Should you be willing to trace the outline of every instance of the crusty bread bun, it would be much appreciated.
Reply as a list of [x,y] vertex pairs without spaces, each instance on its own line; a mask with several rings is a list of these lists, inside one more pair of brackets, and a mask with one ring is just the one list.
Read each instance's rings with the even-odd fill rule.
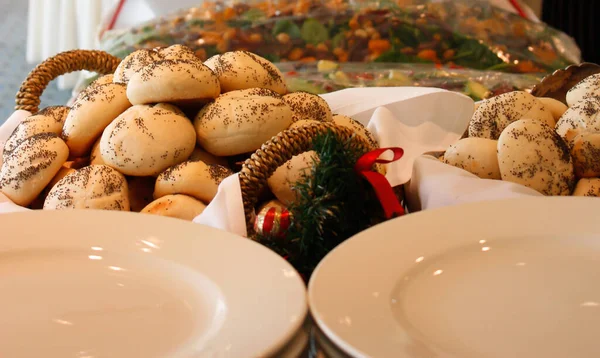
[[323,122],[328,122],[332,120],[332,112],[327,102],[320,96],[304,92],[293,92],[295,93],[290,93],[283,96],[283,100],[289,105],[293,113],[293,121],[306,120],[313,120]]
[[196,147],[192,153],[189,158],[190,161],[201,161],[209,165],[215,164],[216,165],[220,165],[229,168],[229,164],[227,159],[223,157],[219,157],[212,154],[206,151],[200,147]]
[[142,213],[164,216],[191,221],[203,212],[206,207],[202,202],[192,197],[185,195],[178,194],[176,195],[167,195],[155,200],[145,207],[141,212]]
[[52,133],[60,135],[66,118],[71,108],[64,106],[51,106],[43,109],[35,114],[28,117],[19,124],[7,140],[4,146],[3,158],[5,158],[9,155],[25,140],[37,134],[46,133]]
[[600,73],[598,74],[594,74],[585,78],[569,90],[566,95],[566,99],[567,103],[570,107],[582,101],[589,100],[593,100],[600,101]]
[[95,141],[99,138],[106,126],[110,123],[120,114],[131,106],[126,95],[126,87],[121,84],[103,84],[95,87],[84,95],[77,99],[67,117],[65,121],[62,134],[68,146],[73,157],[80,157],[88,154]]
[[600,178],[581,178],[577,183],[574,191],[572,196],[583,196],[600,197]]
[[120,83],[127,84],[133,75],[145,67],[159,61],[164,60],[191,61],[198,61],[199,59],[194,53],[192,49],[183,45],[177,44],[165,48],[141,49],[133,52],[123,59],[115,71],[112,81],[116,83]]
[[277,169],[268,180],[267,183],[272,192],[278,200],[287,206],[296,200],[296,193],[293,187],[298,181],[311,174],[311,170],[314,165],[315,161],[318,161],[318,157],[316,151],[308,151],[293,157]]
[[131,53],[122,60],[115,71],[113,79],[113,83],[118,83],[127,84],[132,75],[146,66],[154,62],[162,59],[158,51],[151,49],[140,49]]
[[232,51],[220,55],[216,55],[203,62],[218,76],[220,83],[222,92],[226,92],[252,88],[262,88],[269,89],[282,95],[288,92],[283,76],[277,67],[267,60],[259,56],[246,51]]
[[29,206],[32,209],[42,209],[46,198],[50,190],[63,178],[67,175],[77,170],[69,167],[69,162],[66,162],[59,170],[57,174],[53,177],[51,181]]
[[321,122],[314,120],[299,120],[294,122],[287,128],[289,129],[293,129],[298,128],[309,125]]
[[574,138],[579,134],[586,131],[596,132],[600,132],[600,102],[592,100],[585,100],[575,104],[566,111],[557,123],[555,128],[558,134],[571,145]]
[[551,98],[543,97],[539,97],[538,100],[543,104],[545,108],[549,110],[553,117],[556,123],[568,108],[565,104],[555,99]]
[[127,177],[128,189],[128,194],[130,206],[130,211],[135,212],[139,212],[154,200],[153,195],[156,178],[152,177]]
[[211,202],[217,192],[218,187],[222,180],[234,173],[231,170],[225,167],[218,165],[208,165],[201,161],[187,161],[171,167],[160,174],[156,180],[154,192],[154,198],[158,198],[172,194],[185,194],[207,203]]
[[95,86],[113,83],[114,75],[115,74],[108,74],[99,77],[90,84],[90,86]]
[[450,146],[443,155],[443,162],[465,170],[481,178],[488,179],[501,179],[500,171],[498,163],[497,148],[497,141],[490,139],[472,137],[474,138],[465,138]]
[[541,121],[533,120],[520,120],[510,124],[502,133],[498,141],[498,159],[501,176],[503,180],[525,185],[546,195],[570,195],[575,183],[573,164],[568,146],[558,134],[549,126]]
[[105,130],[102,136],[100,144],[101,156],[105,163],[127,175],[138,176],[154,176],[171,166],[185,161],[191,154],[195,146],[195,135],[194,128],[189,119],[181,115],[179,110],[168,104],[159,104],[155,105],[135,105],[124,112],[113,121]]
[[147,104],[165,102],[179,104],[190,104],[207,102],[217,97],[220,93],[219,81],[215,74],[206,66],[202,64],[199,59],[193,61],[175,60],[161,60],[145,66],[131,76],[127,86],[127,97],[132,104]]
[[166,60],[171,60],[196,61],[200,61],[200,58],[197,57],[192,49],[184,45],[179,44],[175,44],[168,47],[164,48],[157,49],[160,58]]
[[217,156],[229,156],[256,151],[265,142],[289,126],[292,122],[292,111],[279,95],[270,90],[255,88],[230,92],[221,96],[206,106],[199,112],[194,121],[197,134],[198,142],[203,149]]
[[333,117],[333,123],[339,126],[349,128],[368,142],[371,146],[376,147],[378,146],[377,141],[373,134],[369,131],[359,122],[345,115],[335,114]]
[[128,186],[125,178],[122,174],[110,167],[103,165],[91,165],[68,174],[59,181],[53,187],[48,194],[44,203],[44,209],[56,210],[63,209],[89,209],[108,210],[129,211]]
[[56,175],[55,175],[47,186],[46,188],[48,192],[63,178],[67,175],[76,172],[77,169],[75,169],[71,168],[66,165],[68,163],[65,163],[59,170]]
[[33,136],[25,140],[15,149],[13,153],[6,157],[0,169],[0,191],[18,205],[25,206],[29,205],[44,189],[58,172],[69,156],[69,151],[67,145],[55,133],[42,133]]
[[539,101],[529,93],[520,91],[513,92],[505,93],[483,101],[473,115],[468,128],[469,137],[477,137],[491,139],[498,139],[503,130],[511,123],[521,119],[529,119],[541,121],[553,127],[555,122],[551,112]]
[[576,176],[582,178],[589,178],[600,177],[600,132],[584,132],[575,137],[572,143],[571,154],[573,159],[575,172]]
[[100,146],[101,136],[94,144],[91,151],[89,159],[91,165],[106,165],[106,164],[103,159],[100,150]]

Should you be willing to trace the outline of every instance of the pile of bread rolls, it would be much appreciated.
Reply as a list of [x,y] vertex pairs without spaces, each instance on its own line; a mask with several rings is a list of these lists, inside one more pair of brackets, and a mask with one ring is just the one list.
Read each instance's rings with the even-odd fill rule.
[[[320,97],[306,93],[288,93],[282,74],[272,63],[249,52],[237,51],[215,56],[203,63],[185,46],[175,45],[167,48],[136,51],[124,59],[113,74],[101,77],[82,92],[71,107],[63,106],[48,107],[24,120],[5,143],[0,171],[0,191],[17,204],[36,209],[99,209],[133,211],[167,216],[190,220],[197,216],[214,197],[222,180],[233,174],[232,163],[257,150],[264,143],[283,130],[317,121],[331,121],[357,130],[358,135],[373,140],[371,135],[357,122],[345,116],[333,116],[327,103]],[[288,205],[294,199],[293,183],[318,159],[312,151],[290,159],[267,182],[275,197]]]
[[449,147],[441,158],[446,163],[466,170],[482,178],[508,181],[524,185],[548,195],[600,196],[600,73],[588,77],[569,90],[566,97],[568,106],[559,101],[548,98],[537,98],[525,92],[511,92],[481,102],[476,109],[468,127],[468,136]]

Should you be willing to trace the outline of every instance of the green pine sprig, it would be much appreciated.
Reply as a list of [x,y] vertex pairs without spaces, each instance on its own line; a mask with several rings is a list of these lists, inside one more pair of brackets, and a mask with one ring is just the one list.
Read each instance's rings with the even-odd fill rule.
[[382,208],[372,188],[354,169],[354,165],[363,153],[352,140],[342,141],[331,131],[316,137],[313,141],[313,149],[318,155],[318,159],[313,162],[312,168],[294,186],[298,198],[288,209],[292,216],[292,224],[283,240],[259,238],[261,242],[289,260],[298,271],[308,276],[324,256],[343,241],[365,229],[384,220]]

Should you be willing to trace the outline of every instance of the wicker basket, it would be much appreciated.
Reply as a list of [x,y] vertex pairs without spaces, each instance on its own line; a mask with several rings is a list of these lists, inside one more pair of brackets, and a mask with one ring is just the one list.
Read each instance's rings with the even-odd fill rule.
[[565,104],[566,104],[566,95],[569,90],[579,82],[590,75],[600,73],[600,66],[592,63],[580,63],[582,64],[568,66],[564,69],[558,70],[543,78],[541,82],[532,88],[531,94],[537,97],[547,97],[555,99]]
[[113,74],[121,60],[103,51],[81,50],[74,50],[61,53],[44,61],[31,71],[27,78],[22,84],[16,96],[16,110],[24,110],[34,113],[39,110],[40,98],[47,85],[54,79],[62,75],[72,72],[84,70],[92,71],[101,74]]
[[[311,149],[312,141],[317,135],[331,131],[342,140],[352,139],[352,143],[361,152],[365,153],[374,149],[368,142],[356,135],[349,129],[329,123],[319,123],[284,131],[267,142],[248,159],[244,163],[239,174],[246,222],[249,238],[254,236],[255,207],[258,201],[259,195],[265,187],[268,179],[276,169],[294,156]],[[39,110],[40,98],[44,90],[52,80],[66,73],[83,70],[93,71],[102,74],[113,74],[121,60],[103,51],[76,50],[61,53],[48,59],[37,66],[27,77],[16,96],[17,110],[21,109],[34,113]]]

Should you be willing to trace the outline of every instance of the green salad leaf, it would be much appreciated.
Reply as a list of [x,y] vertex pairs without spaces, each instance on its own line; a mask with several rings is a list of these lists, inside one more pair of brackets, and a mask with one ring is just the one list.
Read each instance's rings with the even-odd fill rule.
[[265,13],[259,9],[255,8],[252,8],[247,11],[241,16],[244,20],[247,20],[253,22],[263,19],[267,17]]
[[294,39],[301,38],[302,34],[300,28],[293,22],[289,20],[281,20],[277,21],[271,33],[275,36],[281,33],[285,33],[290,36],[290,38]]
[[329,36],[328,31],[325,26],[321,24],[318,20],[314,19],[307,19],[303,24],[301,30],[301,36],[304,41],[310,44],[317,45],[328,40]]

